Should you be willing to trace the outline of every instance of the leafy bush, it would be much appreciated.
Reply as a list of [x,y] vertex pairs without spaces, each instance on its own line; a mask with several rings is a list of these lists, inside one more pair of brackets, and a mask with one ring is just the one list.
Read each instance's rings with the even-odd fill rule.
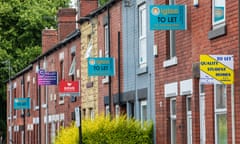
[[[151,144],[152,142],[152,126],[153,128],[152,122],[145,122],[142,126],[140,121],[138,121],[133,119],[128,119],[124,116],[120,116],[119,118],[111,120],[110,119],[109,117],[99,116],[92,120],[87,119],[82,121],[82,133],[83,137],[82,138],[83,144],[140,144]],[[79,142],[79,136],[78,129],[73,123],[71,126],[64,129],[61,129],[59,134],[57,138],[56,136],[55,144],[78,144]]]

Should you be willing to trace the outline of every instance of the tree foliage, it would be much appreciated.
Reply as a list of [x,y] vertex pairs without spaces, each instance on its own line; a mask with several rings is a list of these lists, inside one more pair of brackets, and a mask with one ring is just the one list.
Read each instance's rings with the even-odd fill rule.
[[[41,32],[45,27],[49,27],[51,26],[56,27],[56,18],[57,11],[59,7],[66,7],[69,3],[70,0],[1,0],[0,5],[0,85],[1,83],[0,92],[0,104],[6,103],[6,93],[4,84],[9,78],[9,69],[7,61],[10,61],[11,67],[11,76],[20,71],[25,67],[34,59],[40,54],[41,50]],[[0,132],[2,131],[6,132],[6,125],[4,125],[7,116],[0,115]],[[6,114],[6,108],[4,113]]]
[[109,1],[111,0],[99,0],[99,5],[102,6],[108,2]]
[[1,32],[0,39],[0,62],[6,60],[6,59],[11,60],[11,64],[13,73],[17,72],[24,68],[30,61],[40,54],[41,50],[41,32],[45,27],[56,26],[56,22],[55,18],[56,14],[58,8],[66,6],[69,2],[69,0],[3,0],[0,4],[0,34]]

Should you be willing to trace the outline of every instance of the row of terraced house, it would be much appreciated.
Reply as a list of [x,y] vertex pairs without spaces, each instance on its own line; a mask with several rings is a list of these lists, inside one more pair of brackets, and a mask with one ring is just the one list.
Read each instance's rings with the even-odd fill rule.
[[[81,107],[82,118],[94,118],[98,113],[110,114],[114,117],[123,114],[141,121],[152,120],[154,125],[153,134],[153,142],[157,144],[230,144],[240,143],[240,101],[239,56],[240,52],[239,37],[239,1],[212,0],[111,0],[99,8],[97,0],[78,0],[75,8],[60,8],[57,15],[57,29],[47,28],[42,31],[42,53],[25,68],[10,79],[7,84],[7,106],[8,144],[45,144],[53,142],[61,126],[66,127],[75,119],[74,111],[76,107]],[[200,55],[232,55],[234,59],[234,84],[211,84],[205,85],[200,83]],[[150,30],[150,5],[186,5],[186,22],[187,28],[183,30]],[[115,76],[88,76],[88,57],[109,57],[114,58],[115,68]],[[47,71],[56,71],[58,75],[58,84],[46,86],[38,84],[38,73],[41,68]],[[70,94],[59,93],[59,86],[60,82],[77,82],[80,88],[78,93]],[[17,110],[13,108],[14,98],[31,98],[31,109]],[[217,11],[217,7],[221,7],[221,11]],[[220,12],[221,17],[216,19]]]

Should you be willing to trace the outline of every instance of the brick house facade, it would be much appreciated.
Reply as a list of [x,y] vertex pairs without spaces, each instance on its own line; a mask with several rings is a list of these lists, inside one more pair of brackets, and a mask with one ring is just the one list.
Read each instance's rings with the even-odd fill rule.
[[[235,1],[230,3],[225,0],[221,2],[226,11],[225,19],[219,23],[212,20],[214,16],[214,1],[199,1],[198,6],[194,6],[192,1],[185,1],[177,0],[173,3],[187,5],[187,30],[181,31],[175,30],[175,41],[171,44],[175,45],[176,55],[169,58],[170,40],[171,31],[155,31],[155,37],[154,41],[158,48],[159,55],[155,60],[155,73],[156,111],[156,143],[167,144],[177,143],[177,144],[200,143],[212,144],[215,143],[233,143],[234,139],[236,144],[240,141],[238,134],[239,130],[238,126],[239,116],[237,113],[239,110],[239,99],[236,97],[240,94],[238,90],[239,84],[239,17],[236,13],[238,10],[239,2]],[[234,85],[203,85],[199,83],[199,63],[201,54],[222,55],[233,55],[234,59],[234,70],[235,74],[234,81]],[[155,0],[155,4],[169,4],[170,1]],[[234,120],[232,116],[233,110],[235,111]],[[221,109],[218,108],[221,103]],[[234,102],[231,98],[234,97]]]
[[[97,1],[81,0],[79,11],[72,9],[61,9],[58,14],[58,29],[45,29],[42,33],[42,54],[38,57],[27,67],[11,78],[12,88],[12,97],[11,104],[12,114],[10,118],[10,86],[8,82],[8,102],[7,109],[8,141],[11,132],[13,142],[20,143],[24,140],[28,144],[37,144],[50,143],[61,126],[67,126],[74,118],[74,108],[81,106],[83,112],[82,116],[88,118],[104,112],[106,114],[110,112],[113,117],[121,113],[126,114],[130,117],[134,115],[136,119],[142,119],[141,110],[147,107],[147,119],[154,120],[154,144],[197,144],[240,143],[240,127],[239,123],[240,119],[239,111],[240,101],[238,97],[240,84],[239,67],[239,1],[228,2],[225,0],[199,1],[195,6],[192,1],[175,0],[155,0],[151,1],[145,0],[126,1],[116,0],[111,1],[102,7],[97,8]],[[153,31],[147,30],[146,38],[147,44],[146,60],[138,58],[140,43],[139,34],[139,16],[145,9],[147,23],[149,19],[149,5],[156,4],[183,4],[187,6],[187,30],[166,31],[157,30]],[[234,85],[202,85],[199,81],[199,63],[201,54],[222,55],[234,55]],[[80,81],[81,95],[76,97],[70,95],[63,97],[59,96],[59,86],[37,86],[37,72],[40,68],[44,68],[48,71],[59,71],[58,80],[73,81]],[[115,59],[115,76],[109,77],[88,77],[86,56],[91,38],[93,41],[90,56],[97,57],[105,57],[110,56]],[[31,97],[31,110],[13,110],[13,98]],[[215,1],[220,1],[224,11],[225,19],[219,23],[214,18]],[[74,74],[69,73],[74,57],[76,62]],[[76,14],[79,19],[80,26],[76,24]],[[148,29],[149,24],[145,24]]]

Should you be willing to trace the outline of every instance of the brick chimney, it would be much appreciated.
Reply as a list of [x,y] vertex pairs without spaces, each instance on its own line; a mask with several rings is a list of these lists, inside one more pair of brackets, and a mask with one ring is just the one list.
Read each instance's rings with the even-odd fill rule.
[[42,32],[42,54],[49,50],[50,49],[55,45],[56,45],[58,41],[57,30],[52,28],[51,29],[45,28]]
[[87,15],[91,12],[97,9],[98,7],[98,0],[80,0],[80,17],[83,17]]
[[58,18],[58,40],[60,41],[64,39],[68,35],[76,30],[76,10],[72,8],[61,8],[58,12],[57,16]]

